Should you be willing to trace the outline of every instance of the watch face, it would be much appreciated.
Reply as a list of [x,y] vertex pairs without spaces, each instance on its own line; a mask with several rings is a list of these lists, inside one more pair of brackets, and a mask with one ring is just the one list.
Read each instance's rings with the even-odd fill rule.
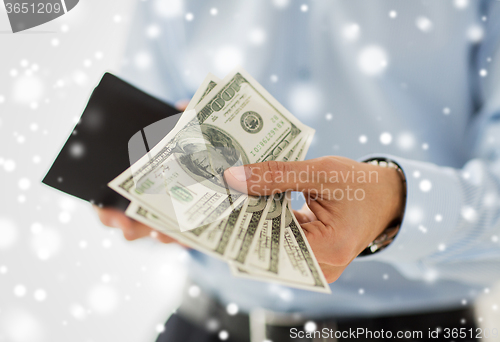
[[[69,194],[98,205],[110,206],[125,210],[128,205],[129,201],[108,187],[108,183],[128,168],[166,135],[175,125],[179,116],[177,110],[171,106],[143,92],[113,75],[106,73],[91,95],[87,105],[79,121],[65,143],[43,181],[47,185]],[[133,137],[139,135],[143,138],[134,141]]]

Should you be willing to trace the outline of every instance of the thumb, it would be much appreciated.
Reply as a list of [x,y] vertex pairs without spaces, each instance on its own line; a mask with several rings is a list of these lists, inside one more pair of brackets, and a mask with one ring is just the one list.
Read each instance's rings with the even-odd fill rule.
[[286,162],[276,161],[271,161],[229,168],[225,171],[224,176],[229,186],[238,191],[247,193],[251,195],[269,195],[289,191],[304,191],[313,189],[317,186],[310,177],[314,169],[315,161],[310,159],[309,161]]

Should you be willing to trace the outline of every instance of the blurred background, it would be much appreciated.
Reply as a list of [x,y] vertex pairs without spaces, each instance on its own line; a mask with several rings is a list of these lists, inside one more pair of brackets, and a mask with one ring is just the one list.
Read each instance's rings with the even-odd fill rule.
[[[116,341],[152,341],[163,328],[163,323],[178,305],[185,278],[184,263],[189,256],[181,247],[161,245],[153,240],[126,242],[118,230],[102,226],[90,205],[62,194],[41,184],[41,180],[76,123],[92,90],[105,71],[118,72],[124,63],[123,53],[131,19],[137,0],[110,1],[84,0],[64,16],[28,31],[12,35],[4,5],[0,4],[0,179],[2,185],[0,208],[0,341],[16,342],[37,341],[68,341],[81,342]],[[476,304],[478,324],[491,327],[500,321],[500,309],[491,305],[498,301],[499,288],[486,289]],[[154,26],[144,30],[144,39],[154,39],[162,35]],[[178,16],[193,21],[192,14],[178,12]],[[147,63],[147,55],[133,62]]]

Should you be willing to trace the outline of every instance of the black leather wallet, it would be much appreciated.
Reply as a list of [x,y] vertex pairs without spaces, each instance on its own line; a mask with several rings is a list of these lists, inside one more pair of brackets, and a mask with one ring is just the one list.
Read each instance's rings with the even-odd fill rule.
[[[45,177],[43,183],[66,193],[98,205],[113,207],[123,210],[128,206],[129,201],[108,187],[107,184],[153,147],[164,136],[171,130],[177,121],[179,111],[173,107],[145,93],[117,77],[106,72],[97,87],[95,88],[79,121]],[[158,134],[146,137],[147,126]],[[131,140],[143,145],[136,148],[131,148]]]

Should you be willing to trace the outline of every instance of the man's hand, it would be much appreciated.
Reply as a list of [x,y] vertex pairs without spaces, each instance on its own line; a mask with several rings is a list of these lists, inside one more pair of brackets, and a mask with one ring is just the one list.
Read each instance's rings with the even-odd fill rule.
[[293,190],[303,192],[307,202],[302,210],[294,212],[304,231],[328,282],[335,282],[350,262],[370,244],[392,222],[400,217],[404,208],[404,185],[397,170],[354,161],[343,157],[323,157],[311,160],[295,162],[279,162],[273,161],[231,168],[225,171],[225,177],[229,185],[235,189],[253,195],[266,195]]

